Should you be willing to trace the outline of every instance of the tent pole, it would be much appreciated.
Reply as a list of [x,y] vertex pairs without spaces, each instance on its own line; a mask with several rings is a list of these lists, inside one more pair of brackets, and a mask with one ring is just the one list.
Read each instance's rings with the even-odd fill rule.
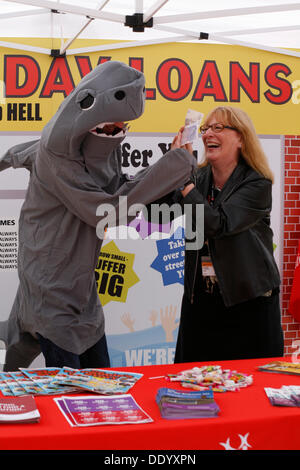
[[300,10],[300,3],[284,4],[266,6],[262,6],[243,8],[230,9],[209,11],[188,13],[184,14],[178,14],[154,18],[154,25],[175,22],[191,21],[197,19],[203,19],[220,18],[238,16],[264,13],[279,12]]
[[[90,18],[80,30],[74,36],[74,37],[67,41],[61,46],[60,53],[61,55],[65,53],[67,49],[79,36],[90,24],[94,19],[95,18]],[[110,0],[102,0],[101,5],[99,5],[98,10],[99,11],[101,11],[104,7]]]
[[281,32],[286,31],[299,30],[300,29],[300,25],[291,25],[287,26],[280,26],[274,27],[260,28],[248,29],[240,30],[236,30],[217,32],[216,34],[222,35],[225,36],[244,35],[253,34],[268,33],[273,32]]
[[[187,36],[191,39],[205,39],[233,45],[233,44],[247,47],[260,50],[277,53],[289,56],[300,57],[300,52],[292,51],[275,47],[271,47],[249,42],[237,40],[227,37],[221,36],[217,34],[207,33],[202,33],[194,32],[172,27],[156,25],[152,27],[157,30],[176,33]],[[204,36],[200,37],[201,33]]]
[[135,13],[138,13],[143,14],[143,0],[135,0]]
[[36,46],[31,46],[24,44],[12,43],[10,42],[0,41],[0,47],[4,47],[14,49],[27,51],[39,53],[49,55],[51,55],[51,51],[50,49],[35,47]]
[[145,41],[127,42],[112,44],[94,46],[69,50],[67,51],[67,55],[77,54],[81,53],[98,52],[108,50],[113,50],[126,48],[137,47],[152,45],[166,43],[181,41],[186,41],[190,40],[190,37],[184,36],[176,36],[174,37],[155,39]]
[[232,38],[221,36],[214,34],[209,34],[209,39],[213,40],[218,42],[227,43],[231,45],[237,45],[251,48],[275,53],[289,56],[300,57],[300,52],[274,47],[267,46],[249,42],[238,40],[236,40]]
[[29,16],[45,14],[45,13],[49,14],[49,10],[47,9],[39,8],[41,9],[31,10],[28,11],[28,10],[16,12],[2,13],[0,15],[0,19],[16,18],[17,17]]
[[145,23],[151,19],[157,12],[160,8],[161,8],[170,0],[157,0],[157,1],[144,15],[144,21]]
[[125,24],[125,15],[121,15],[114,13],[100,11],[100,12],[95,9],[80,7],[74,5],[63,3],[58,3],[52,0],[4,0],[13,3],[18,3],[45,8],[58,11],[62,13],[70,13],[76,15],[82,16],[86,16],[90,18],[95,18]]

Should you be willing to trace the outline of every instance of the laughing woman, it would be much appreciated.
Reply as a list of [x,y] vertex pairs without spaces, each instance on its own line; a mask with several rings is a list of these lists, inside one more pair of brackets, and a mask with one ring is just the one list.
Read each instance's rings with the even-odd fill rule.
[[[270,215],[272,203],[272,190],[273,176],[250,118],[241,109],[228,107],[218,107],[209,113],[200,129],[205,151],[205,161],[198,170],[194,182],[190,182],[180,189],[183,197],[181,204],[204,204],[204,234],[205,242],[200,251],[185,250],[185,283],[180,323],[175,358],[175,362],[209,361],[283,356],[283,341],[279,297],[280,276],[273,254],[273,235],[270,225]],[[173,142],[173,146],[180,146],[181,133]]]

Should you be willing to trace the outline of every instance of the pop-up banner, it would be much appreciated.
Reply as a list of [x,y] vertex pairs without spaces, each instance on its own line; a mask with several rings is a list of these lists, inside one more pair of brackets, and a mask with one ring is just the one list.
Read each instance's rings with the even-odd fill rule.
[[[187,109],[191,108],[206,113],[217,105],[229,105],[241,107],[252,117],[258,134],[274,134],[279,135],[299,133],[298,106],[300,102],[300,64],[298,58],[239,46],[219,45],[196,43],[176,43],[127,48],[101,52],[85,52],[89,47],[100,43],[93,40],[77,40],[74,44],[78,53],[63,57],[50,57],[40,53],[1,48],[0,53],[0,95],[0,118],[2,131],[40,131],[56,111],[59,104],[72,90],[79,80],[98,64],[110,60],[119,60],[144,72],[146,80],[147,105],[144,115],[132,125],[131,132],[175,132],[183,123]],[[22,43],[32,46],[49,47],[53,40],[40,38],[22,39]],[[10,38],[10,42],[19,42],[18,38]]]

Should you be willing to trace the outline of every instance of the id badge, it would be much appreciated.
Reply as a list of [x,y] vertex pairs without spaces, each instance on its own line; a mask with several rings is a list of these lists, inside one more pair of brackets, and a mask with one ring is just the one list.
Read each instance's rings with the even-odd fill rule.
[[203,277],[208,277],[215,276],[215,271],[210,257],[202,257],[202,273]]

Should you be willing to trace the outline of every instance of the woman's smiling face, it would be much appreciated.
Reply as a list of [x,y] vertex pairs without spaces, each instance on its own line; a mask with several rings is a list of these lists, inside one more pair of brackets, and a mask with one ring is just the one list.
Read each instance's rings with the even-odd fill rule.
[[225,127],[219,132],[214,132],[211,126],[218,123],[226,126],[226,124],[222,122],[215,117],[212,117],[206,124],[207,130],[202,136],[202,138],[205,150],[205,155],[208,161],[212,164],[220,162],[224,163],[228,163],[234,160],[237,162],[240,154],[241,146],[241,136],[239,132],[232,128]]

